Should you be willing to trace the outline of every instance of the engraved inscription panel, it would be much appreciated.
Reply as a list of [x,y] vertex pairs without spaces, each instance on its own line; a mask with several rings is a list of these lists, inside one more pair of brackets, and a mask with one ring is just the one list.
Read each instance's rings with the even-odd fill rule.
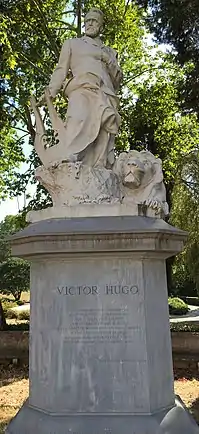
[[[145,317],[144,312],[144,298],[141,265],[126,259],[100,260],[96,258],[84,261],[69,262],[65,260],[55,263],[48,263],[48,270],[45,270],[45,264],[40,264],[40,279],[34,284],[38,286],[36,298],[31,302],[36,304],[35,310],[38,314],[33,317],[34,340],[31,345],[33,354],[32,361],[34,372],[37,372],[37,382],[42,385],[43,395],[42,399],[46,401],[46,408],[66,412],[85,413],[95,412],[100,413],[121,412],[132,413],[133,411],[148,412],[148,399],[145,392],[145,386],[147,379],[147,359],[144,326]],[[48,285],[43,284],[42,277],[43,273],[48,274]],[[47,393],[49,381],[53,390],[53,396]],[[48,377],[53,370],[54,376]]]
[[127,343],[133,342],[133,332],[139,328],[135,326],[128,325],[128,316],[129,314],[128,309],[116,309],[111,309],[103,311],[96,309],[79,309],[78,312],[70,312],[68,313],[70,325],[65,334],[65,342],[67,341],[74,344],[80,341],[87,343],[99,343],[106,342],[117,343],[123,341]]

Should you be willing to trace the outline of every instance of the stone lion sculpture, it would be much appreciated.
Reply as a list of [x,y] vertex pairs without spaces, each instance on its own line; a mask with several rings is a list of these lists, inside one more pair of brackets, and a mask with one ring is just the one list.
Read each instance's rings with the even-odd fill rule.
[[126,203],[128,204],[133,203],[154,209],[156,214],[164,214],[164,216],[168,215],[168,205],[166,201],[166,190],[163,182],[162,163],[160,159],[155,157],[150,151],[143,151],[139,152],[135,150],[127,152],[122,152],[116,160],[113,170],[119,176],[121,185],[122,195],[122,203]]

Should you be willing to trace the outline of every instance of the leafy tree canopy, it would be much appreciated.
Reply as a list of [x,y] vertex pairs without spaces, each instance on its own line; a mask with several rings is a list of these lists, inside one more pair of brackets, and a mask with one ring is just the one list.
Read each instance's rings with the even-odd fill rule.
[[[38,98],[43,92],[44,88],[48,83],[52,72],[57,62],[62,43],[66,39],[80,34],[83,21],[82,17],[91,6],[99,6],[105,13],[105,24],[104,39],[106,43],[110,44],[118,50],[125,74],[126,80],[142,72],[144,65],[144,59],[142,38],[144,33],[142,13],[137,7],[122,1],[111,1],[107,4],[104,0],[99,1],[97,5],[90,1],[82,2],[59,0],[46,0],[42,2],[38,0],[18,0],[12,1],[4,0],[2,4],[2,15],[1,22],[2,26],[1,39],[3,48],[2,89],[1,96],[2,114],[2,151],[5,155],[5,161],[9,160],[7,144],[10,150],[13,139],[19,145],[14,147],[16,151],[9,166],[2,168],[0,196],[7,194],[9,190],[16,195],[25,190],[28,181],[34,182],[34,168],[41,163],[33,151],[29,159],[30,171],[22,176],[17,176],[17,173],[13,173],[12,168],[23,159],[22,153],[25,137],[32,145],[35,137],[34,125],[29,102],[31,93]],[[42,200],[46,196],[43,187],[38,185],[36,202],[41,204]],[[57,106],[61,115],[66,109],[66,103],[62,100]],[[20,131],[21,137],[16,139],[16,131]],[[46,112],[46,124],[50,127]],[[45,204],[50,203],[48,198]],[[6,183],[8,177],[10,182]]]
[[8,194],[7,181],[9,181],[9,189],[16,192],[23,190],[29,178],[29,174],[21,183],[14,170],[24,159],[23,149],[25,137],[29,139],[30,143],[33,143],[35,132],[33,127],[29,100],[32,93],[39,95],[42,91],[48,79],[50,72],[53,68],[58,58],[59,52],[61,45],[61,40],[67,32],[72,31],[74,25],[67,23],[65,17],[69,15],[65,10],[66,0],[49,0],[42,2],[38,0],[4,0],[1,2],[0,35],[0,41],[2,49],[2,69],[1,67],[2,79],[0,85],[0,96],[1,118],[0,129],[1,133],[0,140],[0,151],[2,162],[0,169],[0,198],[4,195]]
[[147,9],[148,11],[147,22],[149,25],[151,30],[160,42],[172,44],[176,51],[176,57],[181,65],[188,64],[186,80],[181,83],[180,92],[184,99],[184,108],[190,110],[196,110],[199,116],[199,46],[198,42],[199,24],[199,13],[198,0],[137,0],[137,4]]
[[186,282],[192,280],[194,283],[199,296],[199,244],[198,240],[199,228],[199,174],[198,170],[199,164],[199,154],[198,150],[193,150],[184,160],[176,176],[176,181],[172,196],[172,202],[171,223],[188,232],[188,240],[182,254],[175,260],[174,271],[177,275],[179,272],[183,279],[186,277]]
[[8,260],[0,265],[0,291],[4,294],[9,294],[11,293],[16,301],[19,301],[21,296],[22,291],[27,291],[30,287],[30,269],[28,262],[21,259],[12,259],[8,259]]

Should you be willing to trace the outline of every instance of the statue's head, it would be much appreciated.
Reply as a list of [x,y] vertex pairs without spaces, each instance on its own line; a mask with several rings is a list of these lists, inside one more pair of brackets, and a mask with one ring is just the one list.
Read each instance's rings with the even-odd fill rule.
[[90,37],[93,38],[97,37],[100,33],[102,31],[103,25],[104,16],[102,11],[96,8],[93,8],[89,10],[85,17],[85,34]]

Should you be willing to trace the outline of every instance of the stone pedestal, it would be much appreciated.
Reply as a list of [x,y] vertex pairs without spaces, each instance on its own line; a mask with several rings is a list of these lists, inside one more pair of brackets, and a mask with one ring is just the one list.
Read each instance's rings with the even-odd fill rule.
[[179,400],[175,401],[174,395],[165,262],[166,258],[182,250],[186,234],[170,226],[162,220],[144,217],[94,217],[96,218],[57,219],[35,223],[12,238],[12,251],[14,256],[26,258],[31,261],[31,315],[30,338],[30,395],[28,400],[7,428],[7,434],[107,434],[198,434],[199,430]]

